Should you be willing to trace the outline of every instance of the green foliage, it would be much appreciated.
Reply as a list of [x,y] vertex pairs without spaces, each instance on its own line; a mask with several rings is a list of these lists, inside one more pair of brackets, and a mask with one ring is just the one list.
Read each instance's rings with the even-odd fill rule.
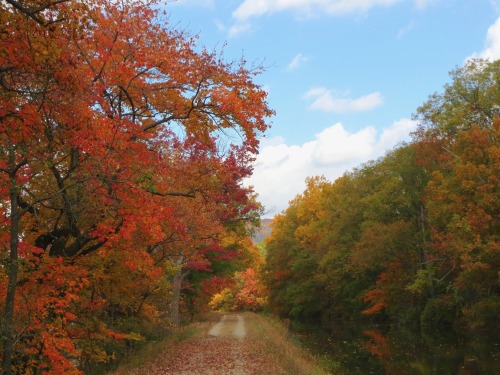
[[499,109],[500,97],[499,83],[500,79],[500,60],[492,61],[477,59],[466,62],[464,67],[454,69],[450,73],[453,82],[445,85],[443,93],[435,93],[429,97],[428,101],[418,108],[416,117],[422,125],[429,129],[438,128],[445,133],[452,136],[461,130],[467,130],[473,124],[483,127],[491,127],[494,117],[500,115]]
[[256,245],[259,251],[263,258],[266,258],[267,256],[267,250],[266,246],[264,242],[261,242]]
[[448,297],[439,297],[428,300],[426,305],[421,315],[420,320],[422,325],[435,326],[444,326],[451,325],[455,320],[456,316],[453,303]]
[[332,182],[319,177],[307,179],[307,189],[292,201],[288,209],[275,220],[273,231],[266,242],[267,250],[266,281],[270,289],[270,305],[281,315],[302,319],[318,316],[324,319],[388,319],[392,322],[422,323],[427,325],[447,325],[458,322],[471,326],[490,326],[496,324],[493,317],[498,316],[500,259],[498,247],[500,229],[497,218],[500,207],[498,196],[500,164],[499,144],[500,134],[500,61],[474,60],[451,73],[452,81],[444,87],[444,92],[434,94],[417,111],[418,129],[411,144],[403,144],[379,159],[365,164]]
[[428,295],[433,286],[433,280],[435,271],[435,267],[431,266],[427,267],[428,268],[418,270],[412,283],[407,286],[407,290],[416,295],[423,296]]
[[500,297],[499,295],[488,297],[483,299],[471,306],[463,309],[464,318],[472,328],[491,328],[489,329],[498,328],[500,325],[499,319],[500,315]]
[[284,215],[279,215],[274,219],[272,235],[266,239],[267,256],[264,271],[264,281],[270,289],[269,303],[278,314],[285,317],[292,316],[296,318],[308,319],[317,315],[323,305],[321,301],[321,290],[316,277],[319,264],[320,245],[315,237],[315,232],[309,229],[310,225],[315,225],[317,218],[315,210],[318,206],[315,200],[317,192],[326,185],[324,179],[313,179],[308,181],[309,188],[303,195],[296,198]]

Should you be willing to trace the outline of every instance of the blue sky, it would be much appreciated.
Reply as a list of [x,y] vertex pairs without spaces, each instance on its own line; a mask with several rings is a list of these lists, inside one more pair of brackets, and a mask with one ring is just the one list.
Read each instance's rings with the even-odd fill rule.
[[199,35],[199,43],[209,49],[223,47],[227,60],[244,58],[250,63],[263,64],[268,69],[255,80],[269,92],[268,103],[277,113],[271,120],[272,127],[262,142],[253,177],[246,182],[253,185],[270,217],[286,208],[289,200],[303,191],[305,177],[323,175],[332,181],[347,170],[380,156],[400,142],[409,139],[408,135],[416,127],[410,117],[431,93],[439,91],[449,79],[448,72],[472,57],[500,58],[500,0],[177,0],[166,2],[171,26]]

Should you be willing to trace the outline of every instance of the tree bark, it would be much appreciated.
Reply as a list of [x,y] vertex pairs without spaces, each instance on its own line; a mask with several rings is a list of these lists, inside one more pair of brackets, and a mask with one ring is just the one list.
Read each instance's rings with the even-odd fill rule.
[[180,256],[175,260],[173,262],[178,268],[175,273],[172,280],[171,284],[172,288],[172,294],[170,302],[170,306],[169,316],[173,324],[177,326],[180,324],[180,319],[179,308],[181,292],[182,287],[182,283],[188,272],[182,272],[182,268],[185,261],[184,256]]
[[170,318],[172,323],[177,326],[180,324],[179,313],[179,307],[180,295],[182,283],[182,270],[180,267],[176,272],[173,278],[172,285],[172,295],[170,305]]

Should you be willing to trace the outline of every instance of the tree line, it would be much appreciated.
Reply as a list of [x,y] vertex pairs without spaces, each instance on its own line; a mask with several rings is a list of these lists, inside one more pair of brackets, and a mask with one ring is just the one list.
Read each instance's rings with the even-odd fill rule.
[[247,242],[249,223],[257,223],[261,209],[252,191],[241,183],[251,173],[260,135],[268,128],[267,119],[274,113],[267,107],[265,91],[252,81],[263,69],[242,61],[227,62],[222,52],[206,50],[196,44],[196,37],[170,27],[157,1],[8,0],[0,2],[0,289],[2,374],[85,374],[167,330],[180,321],[180,314],[195,310],[207,303],[207,293],[222,290],[230,272],[241,270],[240,284],[249,279],[243,271],[254,263],[251,246]]
[[303,320],[329,321],[356,319],[383,322],[436,325],[457,325],[470,328],[498,327],[500,308],[499,190],[500,164],[500,61],[473,60],[451,72],[451,82],[445,85],[442,92],[433,94],[415,113],[419,128],[412,134],[412,141],[400,145],[379,159],[365,164],[349,172],[332,182],[322,177],[309,178],[304,192],[291,201],[287,210],[274,219],[272,235],[266,239],[267,259],[263,277],[270,290],[269,301],[273,310],[282,316]]

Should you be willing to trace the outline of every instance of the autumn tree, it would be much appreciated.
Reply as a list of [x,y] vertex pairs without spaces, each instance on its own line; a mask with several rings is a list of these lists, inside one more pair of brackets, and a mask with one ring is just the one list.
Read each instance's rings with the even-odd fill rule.
[[431,176],[424,198],[428,210],[432,236],[429,250],[433,259],[433,278],[440,288],[439,295],[428,303],[427,313],[431,318],[433,310],[446,308],[463,317],[467,325],[492,325],[499,311],[498,265],[498,180],[499,162],[498,145],[500,89],[500,61],[471,60],[463,67],[451,72],[452,82],[445,86],[444,92],[435,94],[416,112],[421,124],[415,136],[419,162]]
[[262,281],[261,274],[264,258],[250,237],[245,237],[235,236],[234,233],[226,237],[223,243],[227,250],[233,251],[233,258],[230,264],[227,257],[222,257],[219,253],[207,275],[202,281],[203,288],[209,298],[208,306],[215,310],[238,311],[246,310],[253,311],[258,311],[263,309],[267,304],[267,290]]
[[421,308],[422,298],[413,295],[407,290],[420,270],[426,270],[428,266],[428,259],[426,246],[428,234],[425,218],[425,208],[421,200],[422,192],[427,182],[427,175],[416,163],[416,153],[410,145],[401,145],[378,160],[365,166],[359,172],[362,183],[370,188],[362,198],[364,205],[361,233],[354,246],[354,250],[350,256],[350,268],[359,274],[376,275],[376,280],[372,280],[372,285],[362,298],[369,304],[362,314],[385,313],[392,321],[418,322]]
[[[250,198],[251,191],[242,187],[241,180],[249,175],[259,136],[267,127],[266,118],[272,114],[265,102],[266,93],[251,81],[261,68],[247,68],[245,62],[226,63],[221,53],[198,49],[195,38],[167,27],[155,4],[138,1],[123,2],[29,1],[19,2],[14,0],[0,3],[0,155],[0,182],[2,219],[1,234],[3,261],[0,291],[4,312],[2,321],[3,373],[79,373],[75,366],[84,355],[104,360],[98,349],[84,346],[99,336],[111,340],[122,340],[131,337],[105,316],[137,316],[149,309],[149,316],[156,315],[146,303],[162,287],[162,276],[180,247],[196,257],[203,247],[197,240],[207,233],[217,234],[225,223],[245,218],[258,208]],[[118,284],[135,296],[117,308]],[[194,229],[186,224],[196,217],[212,218]],[[28,315],[18,314],[30,302],[40,298],[40,306],[29,304]],[[169,252],[167,258],[156,252],[161,245]],[[171,239],[183,241],[179,247],[173,246]],[[180,212],[183,205],[191,206],[190,212]]]
[[306,180],[307,188],[303,193],[298,195],[291,201],[287,210],[274,218],[272,226],[272,234],[265,240],[267,252],[266,263],[264,270],[264,280],[270,290],[269,301],[271,307],[281,316],[305,319],[312,318],[318,315],[321,310],[320,284],[316,278],[320,259],[322,254],[321,249],[322,241],[318,234],[319,230],[316,226],[322,213],[321,202],[323,191],[328,186],[328,182],[322,177],[317,177]]

